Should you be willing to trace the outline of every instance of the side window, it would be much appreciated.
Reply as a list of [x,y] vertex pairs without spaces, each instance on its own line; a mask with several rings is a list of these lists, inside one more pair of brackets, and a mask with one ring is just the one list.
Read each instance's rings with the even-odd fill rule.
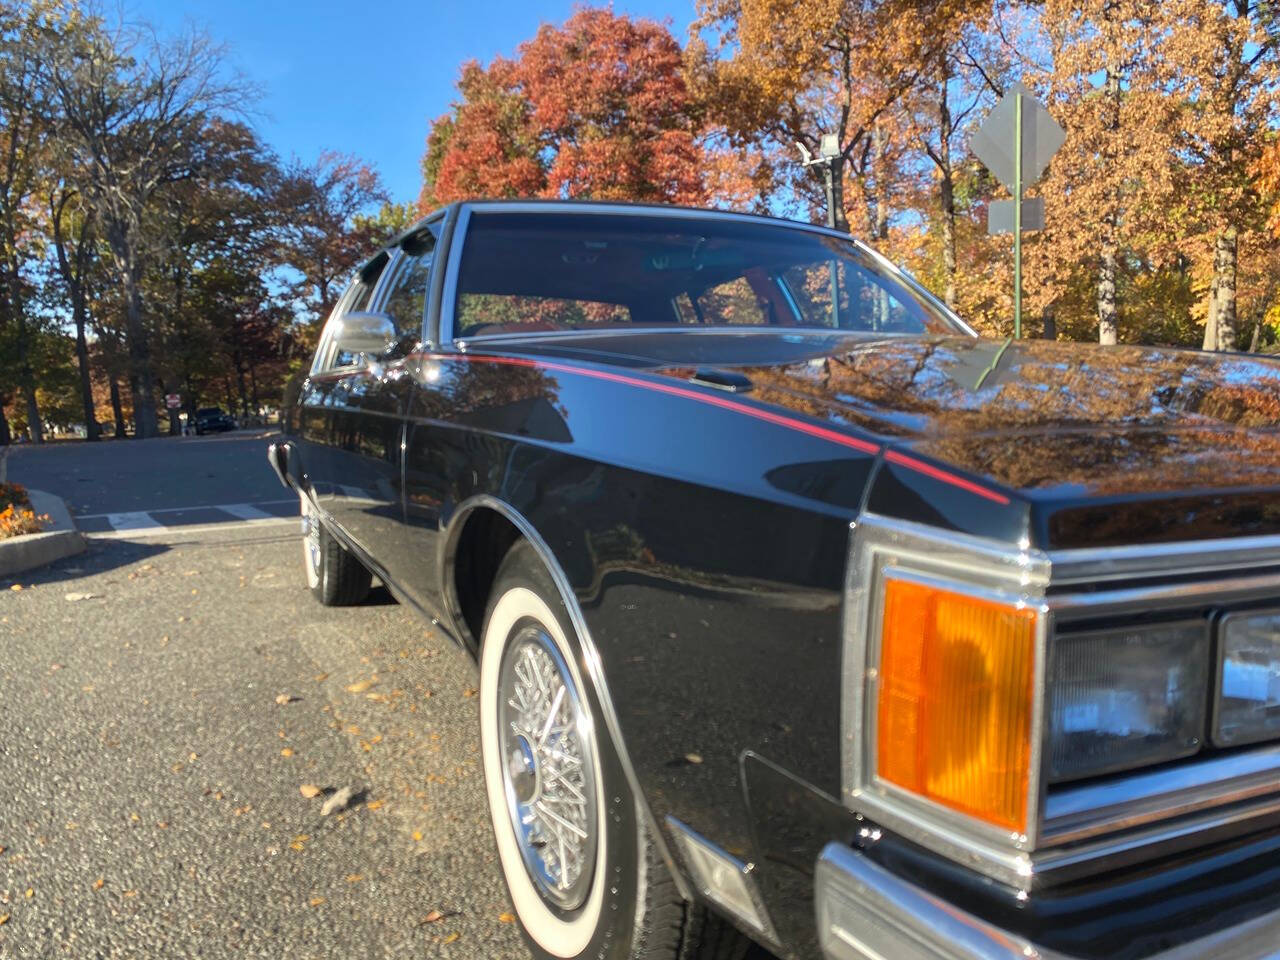
[[405,239],[401,245],[404,255],[400,260],[380,309],[394,321],[399,339],[421,337],[436,239],[430,226]]

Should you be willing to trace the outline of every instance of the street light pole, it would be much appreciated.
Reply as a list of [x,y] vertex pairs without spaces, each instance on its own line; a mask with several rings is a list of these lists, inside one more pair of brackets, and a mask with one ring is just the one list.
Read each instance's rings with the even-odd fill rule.
[[[836,207],[834,183],[834,163],[841,155],[838,134],[823,133],[820,140],[819,156],[814,157],[803,143],[795,143],[802,156],[802,167],[808,167],[820,163],[823,168],[826,202],[826,216],[827,226],[832,229],[836,229]],[[837,261],[833,257],[829,262],[832,325],[839,329],[839,290]]]

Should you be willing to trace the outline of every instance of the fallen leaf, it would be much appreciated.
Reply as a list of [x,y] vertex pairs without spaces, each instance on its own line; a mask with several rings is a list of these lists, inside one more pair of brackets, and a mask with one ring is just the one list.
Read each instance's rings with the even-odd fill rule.
[[316,896],[311,898],[309,902],[310,906],[315,907],[321,905],[325,902],[325,897]]
[[286,747],[281,750],[281,755],[284,757],[291,757],[294,755],[294,751],[290,747]]
[[309,799],[318,796],[321,792],[321,788],[313,784],[303,784],[298,788],[301,795]]
[[353,884],[359,882],[363,879],[361,874],[348,874],[345,879],[349,884]]
[[7,914],[0,915],[0,926],[2,926],[8,922],[10,918],[10,915],[6,913]]
[[685,759],[691,764],[697,765],[703,763],[703,759],[701,755],[696,753],[689,753],[685,755]]
[[126,890],[123,894],[124,897],[129,898],[135,897],[137,894],[137,890]]
[[383,801],[379,800],[375,800],[370,802],[366,805],[369,810],[374,810],[380,809],[383,805]]
[[414,842],[421,842],[423,838],[423,834],[419,831],[414,831],[412,835]]
[[320,683],[324,681],[328,677],[328,673],[321,673],[313,677],[314,682]]
[[28,898],[32,898],[34,895],[34,888],[27,888],[24,895]]
[[321,810],[322,816],[328,816],[333,813],[343,810],[353,797],[355,791],[350,787],[343,787],[330,796],[325,802]]
[[363,680],[358,682],[351,684],[346,687],[347,692],[355,694],[364,693],[373,686],[373,682],[369,680]]
[[470,687],[463,690],[463,698],[471,698],[475,696],[478,692],[477,688]]
[[288,704],[293,698],[287,694],[280,694],[275,697],[275,702],[280,705]]
[[510,924],[515,921],[515,917],[510,913],[501,913],[498,918],[499,923]]
[[443,938],[445,939],[441,942],[445,944],[451,943],[457,941],[460,937],[460,933],[456,931]]
[[[13,584],[10,588],[11,591],[19,592],[24,588],[19,584]],[[6,921],[9,915],[5,915]]]
[[105,882],[105,878],[100,877],[93,883],[93,889],[98,890],[102,889]]
[[102,595],[91,593],[74,592],[65,594],[65,600],[68,602],[76,602],[94,599],[101,599]]
[[444,919],[444,914],[437,910],[432,910],[422,920],[423,923],[434,923]]

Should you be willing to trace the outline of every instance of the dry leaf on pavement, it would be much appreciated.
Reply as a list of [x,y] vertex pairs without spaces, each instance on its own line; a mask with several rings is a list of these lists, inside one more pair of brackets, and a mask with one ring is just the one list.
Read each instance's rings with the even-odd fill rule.
[[333,813],[343,810],[348,805],[354,794],[352,787],[343,787],[337,791],[326,800],[321,810],[322,816],[328,816]]
[[358,682],[351,684],[346,687],[347,692],[355,694],[363,693],[370,689],[375,684],[370,680],[363,680]]
[[313,784],[304,784],[299,787],[299,791],[303,797],[310,799],[318,796],[321,792],[321,788]]
[[76,602],[94,599],[100,599],[103,595],[91,593],[75,592],[65,594],[65,600],[68,602]]

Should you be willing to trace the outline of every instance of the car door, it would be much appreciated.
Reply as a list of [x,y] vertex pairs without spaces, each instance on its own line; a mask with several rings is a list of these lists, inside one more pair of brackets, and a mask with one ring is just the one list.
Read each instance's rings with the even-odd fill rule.
[[298,473],[305,476],[312,496],[322,512],[332,515],[342,492],[338,482],[341,471],[341,453],[348,424],[344,414],[350,377],[358,358],[338,350],[334,340],[334,332],[347,312],[368,310],[377,283],[390,260],[389,254],[383,250],[365,264],[332,310],[321,336],[311,369],[301,386],[297,404],[296,452]]
[[364,356],[343,376],[334,407],[339,443],[333,451],[336,489],[332,516],[342,530],[395,579],[393,552],[385,548],[403,536],[402,446],[406,409],[413,382],[407,359],[422,338],[426,298],[429,289],[438,227],[432,223],[402,239],[373,297],[371,310],[387,315],[397,331],[389,348],[378,356]]

